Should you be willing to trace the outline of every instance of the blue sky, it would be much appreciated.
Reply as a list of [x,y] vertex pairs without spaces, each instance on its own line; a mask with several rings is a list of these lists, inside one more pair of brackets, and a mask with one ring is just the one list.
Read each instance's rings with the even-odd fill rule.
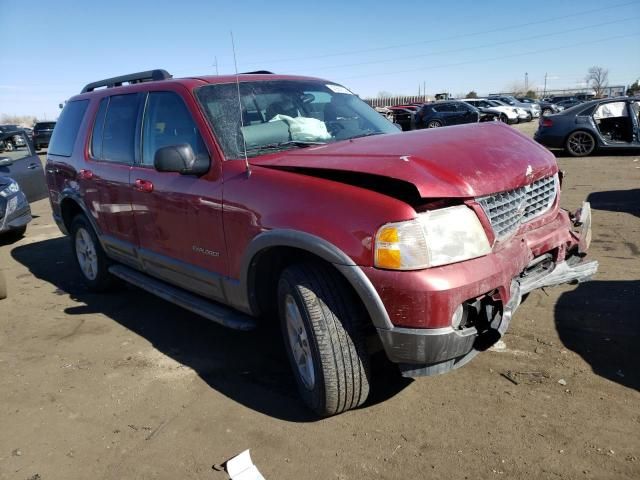
[[280,73],[306,74],[330,79],[343,84],[364,97],[387,91],[396,94],[417,94],[418,86],[426,83],[428,93],[448,91],[454,94],[475,90],[481,93],[508,89],[515,83],[523,83],[527,71],[530,85],[542,87],[546,71],[550,88],[579,88],[589,66],[599,65],[609,69],[610,84],[630,84],[640,76],[640,1],[604,0],[516,2],[512,1],[393,2],[376,0],[307,2],[293,1],[144,1],[74,2],[65,0],[20,2],[0,0],[0,39],[4,48],[0,61],[0,113],[57,117],[58,104],[79,91],[84,84],[103,78],[154,68],[165,68],[175,76],[215,74],[214,60],[217,56],[219,73],[234,73],[229,31],[234,31],[239,70],[267,69]]

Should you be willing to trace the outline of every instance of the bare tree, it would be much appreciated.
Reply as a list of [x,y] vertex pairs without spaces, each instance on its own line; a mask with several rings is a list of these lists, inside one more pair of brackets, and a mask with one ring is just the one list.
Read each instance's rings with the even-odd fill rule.
[[598,66],[592,66],[588,71],[588,73],[585,78],[586,83],[593,88],[596,97],[602,97],[604,90],[608,84],[608,70]]

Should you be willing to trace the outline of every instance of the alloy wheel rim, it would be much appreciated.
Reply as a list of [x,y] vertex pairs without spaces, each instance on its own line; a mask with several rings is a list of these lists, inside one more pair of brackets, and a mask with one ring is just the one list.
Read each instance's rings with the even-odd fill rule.
[[437,128],[441,125],[437,122],[433,121],[428,123],[428,128]]
[[285,299],[285,319],[289,343],[294,362],[296,366],[298,373],[304,385],[309,390],[313,390],[315,383],[315,375],[311,349],[301,313],[292,295],[287,295]]
[[593,148],[593,139],[589,134],[583,133],[578,132],[571,135],[569,142],[569,147],[571,151],[577,154],[586,154],[590,153]]
[[76,233],[75,242],[77,259],[82,272],[88,280],[95,280],[97,276],[98,268],[97,252],[92,239],[87,230],[83,228],[79,228]]

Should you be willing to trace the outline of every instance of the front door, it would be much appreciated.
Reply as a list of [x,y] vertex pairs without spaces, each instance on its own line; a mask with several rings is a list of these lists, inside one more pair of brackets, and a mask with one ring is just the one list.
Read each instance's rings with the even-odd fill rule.
[[13,178],[19,185],[21,189],[25,194],[29,202],[34,202],[48,196],[48,190],[44,174],[41,160],[35,153],[24,131],[16,131],[14,135],[13,132],[3,140],[6,143],[11,142],[11,146],[0,153],[0,176],[5,176]]
[[142,127],[142,152],[141,161],[133,167],[131,177],[132,204],[139,241],[139,255],[147,272],[154,276],[207,297],[222,301],[221,278],[227,271],[224,238],[222,227],[222,181],[206,174],[201,177],[170,172],[160,172],[154,169],[154,155],[159,148],[172,145],[189,144],[196,155],[211,158],[192,115],[181,95],[175,91],[157,91],[148,93]]

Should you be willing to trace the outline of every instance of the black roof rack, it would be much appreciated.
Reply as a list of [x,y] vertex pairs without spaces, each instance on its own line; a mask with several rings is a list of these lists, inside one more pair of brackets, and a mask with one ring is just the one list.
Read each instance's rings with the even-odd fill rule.
[[150,81],[166,80],[173,77],[166,70],[160,69],[150,70],[106,79],[94,82],[88,84],[82,89],[81,93],[90,92],[98,88],[103,87],[111,88],[120,86],[124,83],[132,84]]
[[264,70],[256,70],[258,71],[242,72],[240,73],[244,75],[255,74],[274,74],[273,72]]

